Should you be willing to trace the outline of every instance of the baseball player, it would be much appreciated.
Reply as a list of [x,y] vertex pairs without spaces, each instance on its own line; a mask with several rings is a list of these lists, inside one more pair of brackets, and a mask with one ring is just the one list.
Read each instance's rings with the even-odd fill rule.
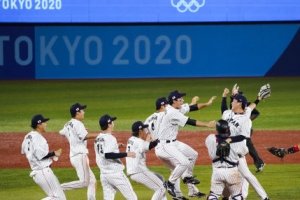
[[[246,143],[245,139],[250,137],[250,131],[252,126],[252,122],[250,119],[251,112],[256,106],[259,101],[258,99],[252,103],[247,107],[247,100],[245,96],[241,95],[236,95],[233,100],[231,104],[232,106],[232,110],[227,110],[223,112],[222,119],[228,121],[230,129],[231,135],[237,137],[231,137],[225,140],[227,142],[238,142],[242,141]],[[242,186],[242,194],[245,199],[248,195],[249,182],[253,188],[256,192],[263,200],[269,200],[265,191],[254,175],[252,174],[247,165],[246,161],[245,156],[239,157],[239,163],[238,168],[243,178]],[[226,87],[224,90],[223,97],[229,93],[229,91]],[[222,199],[227,199],[226,194],[223,195],[226,196]]]
[[[149,124],[148,130],[150,131],[152,137],[152,141],[158,139],[158,127],[161,122],[162,118],[165,114],[165,109],[168,104],[169,104],[168,100],[164,97],[163,97],[156,99],[156,112],[151,115],[146,119],[145,124]],[[192,178],[188,179],[186,177],[187,172],[188,174],[188,169],[183,173],[182,177],[188,187],[189,192],[187,193],[191,197],[203,197],[206,195],[203,193],[199,192],[198,188],[193,184],[199,183],[199,181]],[[183,195],[180,189],[180,179],[177,179],[177,180],[174,186],[176,195],[176,196],[172,198],[175,200],[186,200],[187,198],[183,196]],[[180,148],[182,149],[186,148],[188,150],[190,157],[194,157],[196,159],[198,155],[198,153],[193,149],[187,145],[177,140],[178,145],[183,147]],[[175,169],[176,165],[172,164],[169,160],[165,160],[161,158],[159,158],[167,167],[171,172]],[[194,106],[199,99],[199,97],[195,96],[192,100],[192,102],[188,105],[190,106]],[[198,107],[205,107],[202,105]],[[188,180],[190,181],[185,181]]]
[[84,105],[80,105],[79,103],[74,103],[70,108],[70,112],[72,119],[65,124],[62,130],[59,132],[62,136],[66,137],[70,145],[70,161],[72,165],[75,169],[77,173],[79,180],[67,183],[63,183],[62,186],[63,190],[70,190],[87,187],[87,200],[96,200],[96,190],[97,184],[96,179],[89,165],[88,151],[87,146],[87,139],[92,139],[96,138],[98,134],[94,133],[88,133],[82,121],[84,120],[84,113],[85,115],[84,109],[88,106]]
[[36,184],[40,186],[47,195],[48,197],[42,199],[45,200],[67,200],[64,193],[57,178],[51,169],[51,165],[52,161],[51,157],[55,156],[60,157],[62,152],[61,150],[58,150],[50,152],[48,144],[46,140],[42,135],[46,132],[47,122],[50,118],[45,118],[40,114],[33,116],[31,123],[31,127],[34,129],[26,135],[23,140],[22,145],[21,154],[25,154],[29,162],[32,171],[30,175],[36,183]]
[[[263,169],[265,165],[265,164],[261,158],[259,157],[258,152],[257,152],[250,137],[250,138],[246,138],[246,144],[249,150],[249,153],[253,160],[256,167],[257,168],[256,173],[260,173]],[[230,102],[230,106],[235,96],[235,95],[239,94],[243,95],[243,92],[239,91],[238,88],[237,84],[233,85],[232,94],[230,97],[231,101]],[[255,108],[254,108],[251,113],[250,119],[253,121],[255,119],[260,115],[259,111]],[[226,102],[226,97],[224,97],[222,98],[222,102],[221,109],[222,113],[226,110],[228,109]],[[251,137],[253,133],[253,130],[251,127],[251,133],[250,135]],[[252,103],[248,101],[247,106],[248,106]],[[256,98],[260,101],[262,98],[260,97]],[[230,107],[231,109],[231,106]]]
[[230,136],[230,132],[228,122],[224,120],[219,120],[216,124],[216,129],[218,133],[216,134],[211,134],[206,138],[205,143],[208,150],[209,155],[212,160],[213,173],[211,179],[211,186],[210,193],[207,198],[207,200],[218,200],[226,186],[233,200],[243,200],[241,192],[242,185],[241,184],[240,174],[237,167],[238,166],[239,156],[244,156],[248,153],[248,149],[243,142],[239,142],[235,147],[228,149],[228,152],[217,152],[217,146]]
[[104,200],[112,200],[115,198],[116,190],[119,190],[122,194],[127,200],[137,200],[137,197],[127,177],[123,172],[124,166],[121,161],[120,158],[128,157],[135,158],[136,154],[133,152],[119,152],[119,147],[126,146],[121,143],[118,144],[116,139],[113,135],[114,125],[114,121],[118,118],[112,117],[106,114],[101,117],[99,121],[100,126],[102,131],[98,136],[95,141],[94,145],[94,149],[96,154],[96,160],[97,164],[100,169],[100,179],[102,184],[103,190]]
[[156,156],[164,162],[168,161],[169,162],[176,166],[175,167],[171,174],[169,178],[164,184],[168,192],[171,196],[176,197],[176,194],[174,185],[179,178],[183,175],[185,175],[184,180],[183,178],[184,183],[188,183],[199,184],[200,182],[194,179],[193,174],[193,170],[194,166],[198,153],[189,146],[183,143],[177,142],[178,126],[184,127],[186,124],[201,127],[215,127],[215,120],[207,123],[188,118],[184,114],[194,110],[198,110],[211,104],[215,97],[214,97],[206,104],[196,104],[190,107],[187,103],[183,105],[183,98],[186,94],[175,90],[169,94],[168,100],[170,104],[167,106],[161,121],[158,126],[158,134],[159,142],[156,149]]
[[267,148],[270,153],[282,159],[283,159],[286,154],[290,154],[294,153],[299,152],[300,144],[296,145],[287,149],[283,148],[271,147]]
[[[126,163],[127,173],[134,182],[140,183],[151,189],[155,191],[155,192],[151,199],[154,200],[167,200],[166,195],[166,191],[163,185],[164,177],[160,174],[151,171],[147,168],[146,163],[146,152],[153,148],[157,145],[157,141],[152,141],[150,133],[147,135],[148,129],[147,131],[148,125],[144,124],[140,121],[136,121],[132,126],[132,136],[128,139],[127,145],[126,152],[136,152],[136,158],[126,157]],[[146,137],[146,141],[144,140]]]

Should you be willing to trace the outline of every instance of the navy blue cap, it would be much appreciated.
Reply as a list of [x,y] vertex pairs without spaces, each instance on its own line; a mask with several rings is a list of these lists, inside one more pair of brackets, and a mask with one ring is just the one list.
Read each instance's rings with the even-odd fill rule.
[[173,100],[178,100],[176,99],[181,98],[187,94],[185,93],[181,93],[177,90],[176,90],[172,92],[171,92],[168,97],[168,100],[171,105],[173,102]]
[[36,114],[38,115],[33,116],[31,122],[31,126],[36,127],[37,125],[47,121],[51,119],[49,118],[45,118],[40,114]]
[[168,101],[165,97],[160,97],[162,98],[158,98],[156,101],[156,110],[159,110],[161,107],[162,106],[170,103]]
[[73,104],[70,108],[70,110],[71,116],[75,116],[77,111],[78,113],[79,111],[84,109],[88,106],[84,105],[80,105],[79,103],[77,103]]
[[135,121],[137,122],[133,123],[132,128],[132,132],[138,132],[138,131],[148,127],[148,124],[143,124],[143,122],[139,121]]
[[237,100],[237,102],[241,102],[242,103],[242,107],[245,108],[247,105],[247,100],[245,96],[240,94],[237,95],[233,98]]
[[102,116],[101,116],[99,120],[99,124],[101,127],[108,126],[106,125],[111,124],[111,122],[116,120],[117,119],[116,117],[112,117],[107,114],[106,114]]

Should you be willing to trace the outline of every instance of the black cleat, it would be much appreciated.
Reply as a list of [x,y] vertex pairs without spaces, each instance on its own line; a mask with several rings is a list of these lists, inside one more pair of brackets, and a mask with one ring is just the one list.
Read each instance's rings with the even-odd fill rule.
[[197,176],[194,176],[190,177],[186,177],[183,179],[183,183],[186,184],[190,183],[195,185],[200,183],[200,181],[196,179],[193,179]]
[[182,196],[180,197],[173,197],[173,200],[190,200],[186,198],[187,197]]
[[172,182],[166,181],[164,182],[164,186],[168,192],[172,197],[176,197],[175,188],[174,189],[174,184],[170,183]]
[[260,173],[262,171],[266,164],[264,163],[262,164],[261,165],[257,170],[256,173]]

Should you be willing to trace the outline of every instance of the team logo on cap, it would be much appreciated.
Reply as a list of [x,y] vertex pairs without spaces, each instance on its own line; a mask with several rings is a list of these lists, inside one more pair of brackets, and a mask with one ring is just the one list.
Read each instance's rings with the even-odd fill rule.
[[110,123],[111,121],[109,118],[107,122]]
[[79,108],[76,108],[76,111],[79,111]]
[[38,120],[37,123],[41,123],[41,120]]
[[[204,6],[205,2],[205,0],[199,0],[202,2],[200,3],[196,0],[171,0],[171,5],[176,8],[179,12],[183,13],[187,11],[193,12],[193,13],[198,11],[200,8]],[[176,2],[178,3],[173,3]]]
[[173,100],[176,99],[176,96],[173,96],[172,98]]
[[139,126],[139,129],[142,129],[142,126]]

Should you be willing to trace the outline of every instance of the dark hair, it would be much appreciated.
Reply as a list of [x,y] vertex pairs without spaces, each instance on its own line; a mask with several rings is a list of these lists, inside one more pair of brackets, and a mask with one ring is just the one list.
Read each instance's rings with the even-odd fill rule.
[[70,117],[74,118],[75,117],[77,112],[70,115],[72,116]]
[[101,130],[107,130],[108,129],[108,125],[104,125],[106,126],[100,126]]
[[132,132],[132,136],[138,137],[139,135],[139,131],[134,131],[136,132]]
[[34,124],[36,125],[30,125],[31,128],[36,129],[38,124]]

